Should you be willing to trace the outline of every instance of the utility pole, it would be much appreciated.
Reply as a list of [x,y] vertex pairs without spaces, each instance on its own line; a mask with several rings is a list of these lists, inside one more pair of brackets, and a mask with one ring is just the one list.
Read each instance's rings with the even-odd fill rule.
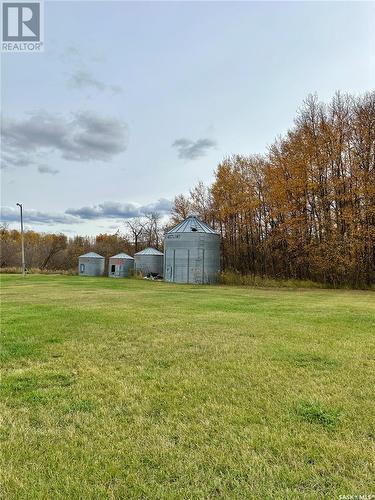
[[25,263],[24,244],[24,238],[23,219],[23,208],[22,204],[18,203],[16,205],[20,207],[20,211],[21,229],[21,242],[22,262],[22,275],[25,276]]

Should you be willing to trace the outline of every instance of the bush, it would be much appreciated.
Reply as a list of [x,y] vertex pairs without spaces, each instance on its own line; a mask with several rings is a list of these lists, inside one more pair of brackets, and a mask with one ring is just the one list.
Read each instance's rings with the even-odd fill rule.
[[[29,268],[31,269],[27,269],[27,274],[41,274],[50,275],[54,274],[67,275],[77,275],[77,271],[75,269],[67,270],[53,270],[49,269]],[[0,268],[0,273],[3,274],[21,274],[21,270],[20,267],[2,267],[4,268]]]
[[232,271],[221,272],[219,278],[219,283],[227,285],[247,286],[256,287],[275,287],[298,288],[327,288],[328,286],[323,284],[307,280],[285,279],[279,279],[264,277],[257,275],[245,275]]

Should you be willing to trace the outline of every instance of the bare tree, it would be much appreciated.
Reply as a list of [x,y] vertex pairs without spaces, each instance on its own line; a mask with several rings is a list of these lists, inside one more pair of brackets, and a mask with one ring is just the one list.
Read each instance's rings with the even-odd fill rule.
[[148,246],[153,246],[158,248],[162,239],[161,216],[158,212],[153,212],[145,215],[144,226],[143,224],[144,230],[144,235]]
[[125,224],[129,231],[132,237],[134,245],[134,249],[136,253],[138,250],[139,243],[140,239],[144,232],[144,224],[141,218],[140,217],[136,217],[126,221]]

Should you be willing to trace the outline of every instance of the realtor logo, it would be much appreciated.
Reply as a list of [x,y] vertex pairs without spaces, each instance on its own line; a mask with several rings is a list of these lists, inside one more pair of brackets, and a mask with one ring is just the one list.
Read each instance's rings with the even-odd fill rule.
[[43,46],[42,33],[42,6],[41,2],[24,1],[22,2],[3,2],[2,7],[2,52],[40,52]]

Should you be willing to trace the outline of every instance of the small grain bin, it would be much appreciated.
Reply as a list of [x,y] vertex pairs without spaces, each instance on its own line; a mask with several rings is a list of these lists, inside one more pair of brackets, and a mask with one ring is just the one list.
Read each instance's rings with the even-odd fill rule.
[[127,277],[134,269],[134,258],[125,253],[120,253],[116,255],[109,258],[108,275],[109,277],[113,277],[120,278]]
[[195,216],[191,215],[166,233],[164,243],[164,278],[166,281],[179,283],[193,283],[200,284],[217,282],[220,269],[220,237],[214,230]]
[[135,261],[135,268],[136,272],[140,272],[144,276],[149,274],[158,275],[163,275],[163,261],[164,257],[163,253],[159,251],[154,248],[149,247],[137,253],[134,255]]
[[102,256],[94,252],[90,252],[80,256],[79,259],[79,264],[78,271],[79,275],[84,276],[100,276],[104,274],[105,266],[105,258]]

